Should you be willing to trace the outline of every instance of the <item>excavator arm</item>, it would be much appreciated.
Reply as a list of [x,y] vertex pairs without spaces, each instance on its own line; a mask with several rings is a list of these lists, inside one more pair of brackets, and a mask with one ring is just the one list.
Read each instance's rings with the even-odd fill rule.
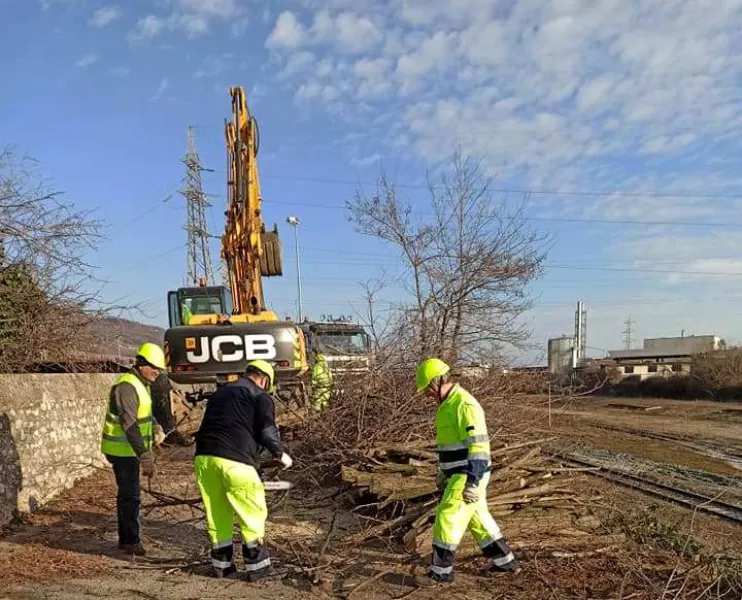
[[266,310],[263,292],[262,277],[283,275],[278,234],[275,224],[273,231],[266,231],[262,215],[262,199],[257,164],[257,155],[259,148],[259,132],[256,119],[249,112],[243,87],[230,87],[232,101],[232,122],[225,122],[225,129],[228,163],[228,196],[225,232],[222,238],[222,257],[227,265],[233,302],[233,314],[230,321],[260,322],[277,321],[278,317],[274,312]]

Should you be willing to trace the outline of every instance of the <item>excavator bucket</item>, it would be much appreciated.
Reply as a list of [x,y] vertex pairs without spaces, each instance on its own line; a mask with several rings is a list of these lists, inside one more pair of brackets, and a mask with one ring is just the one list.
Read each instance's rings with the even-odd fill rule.
[[266,277],[283,275],[280,242],[277,230],[275,228],[274,231],[265,232],[261,233],[262,254],[260,264],[261,275]]

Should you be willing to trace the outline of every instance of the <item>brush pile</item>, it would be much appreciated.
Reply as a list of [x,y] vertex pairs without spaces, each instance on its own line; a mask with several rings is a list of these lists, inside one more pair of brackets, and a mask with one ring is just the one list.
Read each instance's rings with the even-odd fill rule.
[[[359,498],[371,498],[376,501],[373,505],[377,518],[385,514],[397,515],[362,531],[359,541],[382,536],[401,537],[408,551],[417,551],[429,544],[438,496],[436,489],[436,456],[433,447],[425,443],[379,446],[368,451],[362,461],[353,466],[343,466],[341,479],[356,488]],[[534,440],[508,446],[502,446],[492,451],[493,468],[488,494],[488,503],[493,516],[500,518],[529,507],[544,511],[560,508],[574,508],[578,497],[572,488],[580,469],[565,468],[555,465],[547,466],[540,445],[549,440]]]

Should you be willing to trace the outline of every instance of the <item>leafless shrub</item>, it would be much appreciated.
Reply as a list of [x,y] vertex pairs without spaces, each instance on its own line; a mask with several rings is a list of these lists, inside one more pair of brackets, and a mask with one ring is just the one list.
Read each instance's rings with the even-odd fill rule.
[[36,162],[30,158],[19,156],[10,149],[0,150],[0,371],[23,371],[33,362],[63,359],[86,348],[86,324],[118,307],[105,306],[100,297],[101,282],[92,277],[92,267],[83,259],[87,250],[94,249],[101,238],[101,223],[88,211],[77,210],[72,203],[64,200],[61,193],[50,188],[41,175]]

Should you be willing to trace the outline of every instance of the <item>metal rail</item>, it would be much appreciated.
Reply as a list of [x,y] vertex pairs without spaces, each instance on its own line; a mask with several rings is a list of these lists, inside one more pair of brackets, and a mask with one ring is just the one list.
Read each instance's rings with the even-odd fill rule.
[[588,471],[587,473],[643,492],[693,509],[720,517],[736,523],[742,523],[742,506],[736,505],[721,501],[705,495],[649,480],[638,476],[629,474],[606,467],[598,463],[585,460],[569,454],[555,453],[564,463],[582,467],[594,467],[600,470]]

